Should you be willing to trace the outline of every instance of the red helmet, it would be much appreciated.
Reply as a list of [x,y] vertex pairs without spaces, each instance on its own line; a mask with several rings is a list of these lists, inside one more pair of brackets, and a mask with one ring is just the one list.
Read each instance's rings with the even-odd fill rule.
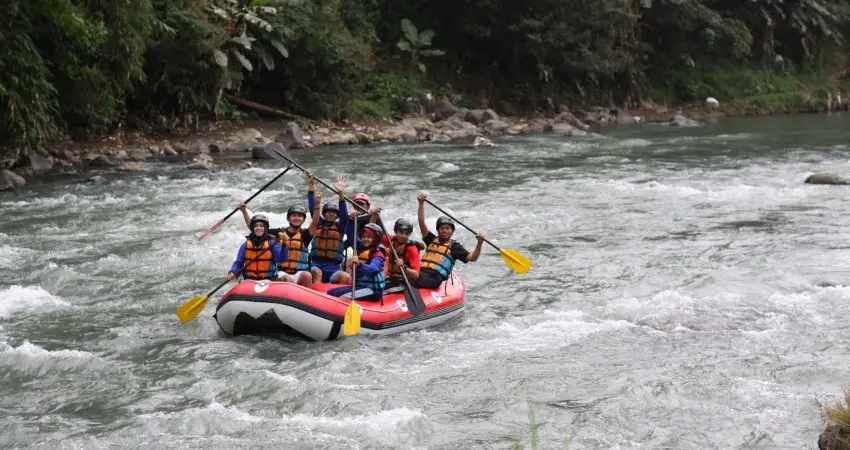
[[358,193],[351,199],[355,202],[360,201],[364,202],[367,206],[367,207],[371,205],[370,198],[367,194],[360,192],[362,193]]

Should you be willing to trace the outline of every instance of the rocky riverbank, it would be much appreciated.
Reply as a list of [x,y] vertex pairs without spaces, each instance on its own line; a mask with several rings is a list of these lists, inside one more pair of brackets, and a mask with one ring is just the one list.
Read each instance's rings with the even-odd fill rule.
[[[25,185],[27,180],[54,174],[79,174],[101,170],[147,172],[151,161],[173,161],[189,170],[211,170],[217,167],[215,155],[225,153],[245,154],[244,166],[253,166],[252,159],[265,159],[264,145],[275,140],[292,149],[305,149],[329,145],[361,145],[395,143],[445,142],[478,147],[493,147],[492,136],[532,133],[553,133],[568,137],[585,136],[600,131],[609,125],[629,125],[645,123],[659,123],[671,126],[697,126],[699,122],[729,115],[769,114],[775,111],[745,110],[721,107],[712,101],[699,108],[674,109],[645,102],[640,109],[631,111],[600,107],[571,110],[565,106],[556,107],[558,113],[548,117],[504,117],[491,109],[472,109],[458,108],[446,101],[437,101],[430,106],[427,114],[396,120],[385,120],[357,123],[296,122],[212,123],[184,135],[158,138],[137,133],[117,133],[94,143],[78,143],[60,142],[29,153],[17,161],[7,161],[5,168],[0,169],[0,190],[17,188]],[[846,102],[830,106],[830,110],[846,110]]]

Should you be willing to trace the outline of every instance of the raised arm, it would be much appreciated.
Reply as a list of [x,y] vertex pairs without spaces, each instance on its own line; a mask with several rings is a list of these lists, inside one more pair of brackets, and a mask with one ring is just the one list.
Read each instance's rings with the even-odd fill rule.
[[249,229],[250,231],[250,215],[246,205],[243,201],[239,203],[238,207],[241,212],[246,225]]
[[483,232],[479,232],[476,236],[477,242],[476,246],[472,252],[471,252],[467,258],[467,262],[472,262],[477,261],[480,255],[482,248],[484,242],[485,236]]
[[418,202],[418,219],[420,230],[421,235],[423,239],[428,235],[429,231],[426,224],[425,218],[424,205],[427,196],[424,192],[419,194],[417,198]]
[[[309,229],[310,236],[315,236],[318,228],[319,223],[321,219],[321,206],[322,195],[321,191],[317,191],[319,192],[315,192],[315,201],[311,210],[312,218]],[[313,194],[313,192],[309,192],[308,195]]]

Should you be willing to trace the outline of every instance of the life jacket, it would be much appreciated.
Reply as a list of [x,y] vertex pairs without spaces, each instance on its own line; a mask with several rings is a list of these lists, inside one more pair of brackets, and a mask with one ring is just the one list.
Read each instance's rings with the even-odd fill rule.
[[428,246],[422,258],[421,268],[435,271],[444,280],[448,279],[451,272],[456,261],[451,252],[452,245],[455,245],[456,241],[449,239],[446,243],[442,243],[440,237],[435,237]]
[[282,235],[286,234],[289,238],[287,242],[287,260],[280,265],[280,270],[288,274],[294,274],[299,271],[305,271],[309,269],[309,253],[302,237],[306,231],[300,228],[298,231],[291,234],[286,230],[279,232],[279,238],[283,243]]
[[316,234],[313,239],[313,246],[309,257],[314,260],[328,260],[340,263],[344,260],[344,251],[345,243],[343,239],[343,233],[338,229],[336,224],[326,222],[323,226],[317,230]]
[[[407,258],[406,254],[408,247],[414,246],[419,248],[420,251],[425,249],[424,243],[420,241],[413,242],[410,240],[404,244],[398,243],[396,236],[392,238],[391,244],[394,248],[396,253],[403,261],[405,265],[409,267],[411,263]],[[392,254],[390,252],[390,259],[387,265],[388,267],[388,275],[390,279],[398,280],[402,279],[401,274],[400,267],[395,264],[394,258],[391,258]]]
[[[369,276],[361,275],[362,271],[356,271],[357,277],[355,280],[355,286],[357,289],[366,288],[370,288],[375,294],[382,294],[385,288],[385,280],[384,271],[380,270]],[[367,262],[371,261],[376,253],[383,255],[386,260],[387,256],[387,249],[381,245],[376,248],[365,250],[359,253],[358,258],[360,261]]]
[[273,261],[273,256],[271,246],[274,241],[269,235],[259,245],[255,246],[249,237],[246,241],[246,246],[244,254],[245,263],[257,258],[257,260],[248,264],[243,271],[243,277],[246,279],[260,280],[261,279],[272,279],[276,278],[276,265]]

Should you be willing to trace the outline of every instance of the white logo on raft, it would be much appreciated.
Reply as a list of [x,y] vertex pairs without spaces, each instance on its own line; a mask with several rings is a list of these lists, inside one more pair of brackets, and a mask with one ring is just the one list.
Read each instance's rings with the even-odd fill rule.
[[441,303],[442,300],[440,295],[436,292],[432,292],[431,294],[434,299],[437,303]]
[[405,301],[399,299],[398,301],[397,299],[397,304],[402,311],[407,312],[408,310],[407,305]]
[[263,280],[256,283],[254,288],[255,292],[259,293],[264,291],[268,288],[269,284],[269,280]]

